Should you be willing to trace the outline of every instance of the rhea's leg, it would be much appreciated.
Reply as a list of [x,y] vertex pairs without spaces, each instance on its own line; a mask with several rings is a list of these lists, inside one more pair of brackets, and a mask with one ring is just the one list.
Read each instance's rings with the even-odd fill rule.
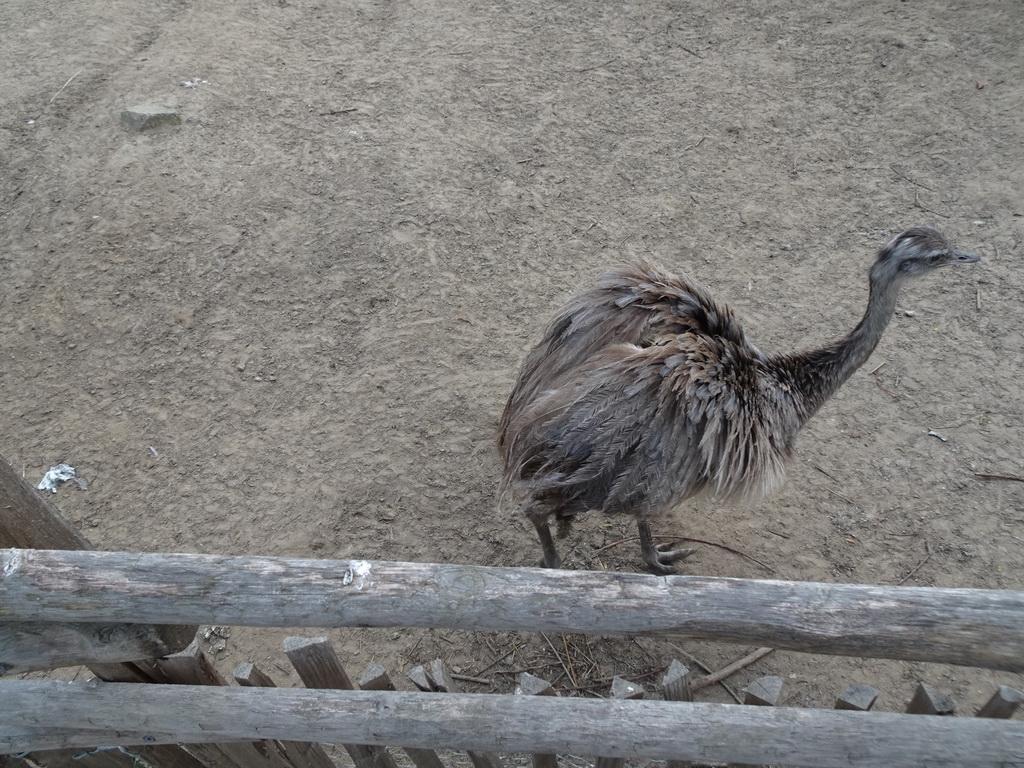
[[548,519],[550,514],[548,509],[536,503],[530,503],[525,510],[526,515],[534,525],[543,551],[543,556],[538,566],[548,568],[558,568],[560,563],[554,541],[549,526]]
[[668,549],[669,544],[655,545],[650,524],[645,518],[638,518],[638,529],[643,559],[652,572],[659,575],[672,575],[677,571],[670,565],[692,554],[696,550],[688,548],[675,550]]

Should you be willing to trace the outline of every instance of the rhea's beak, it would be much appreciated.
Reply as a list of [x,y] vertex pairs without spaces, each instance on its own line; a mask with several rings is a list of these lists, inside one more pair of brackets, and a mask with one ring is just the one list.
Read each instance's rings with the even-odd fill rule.
[[951,264],[960,264],[975,263],[980,261],[981,255],[954,250],[950,253],[952,257],[950,261]]

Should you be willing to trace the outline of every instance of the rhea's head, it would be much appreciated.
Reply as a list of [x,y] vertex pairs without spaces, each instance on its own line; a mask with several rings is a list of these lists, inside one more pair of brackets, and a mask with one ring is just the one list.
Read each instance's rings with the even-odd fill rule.
[[880,250],[871,269],[871,277],[873,281],[886,280],[896,280],[921,275],[947,265],[972,263],[980,261],[980,256],[954,249],[940,232],[932,228],[921,226],[907,230],[895,236]]

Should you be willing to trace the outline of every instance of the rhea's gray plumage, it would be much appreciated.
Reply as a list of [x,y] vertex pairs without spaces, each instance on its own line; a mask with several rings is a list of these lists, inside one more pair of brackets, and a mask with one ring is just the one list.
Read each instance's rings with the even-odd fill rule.
[[871,354],[893,314],[899,289],[905,280],[949,264],[977,262],[978,256],[954,250],[937,230],[920,226],[901,233],[880,250],[869,272],[869,299],[864,317],[848,335],[821,348],[793,354],[765,355],[748,340],[739,321],[700,284],[645,262],[608,272],[564,305],[523,363],[501,419],[498,444],[504,463],[503,487],[510,487],[523,498],[523,511],[536,527],[543,550],[542,566],[557,567],[559,558],[548,525],[553,516],[563,536],[574,515],[589,510],[636,515],[644,560],[655,573],[673,573],[671,564],[689,554],[690,550],[665,551],[654,544],[649,518],[704,490],[723,500],[757,498],[780,485],[798,430]]

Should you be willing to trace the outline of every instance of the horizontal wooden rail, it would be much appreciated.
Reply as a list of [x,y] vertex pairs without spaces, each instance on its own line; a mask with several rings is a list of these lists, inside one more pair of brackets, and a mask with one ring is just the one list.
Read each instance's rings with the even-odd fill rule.
[[953,767],[1005,765],[1024,760],[1024,722],[789,708],[746,707],[705,703],[579,699],[469,694],[148,685],[11,680],[1,683],[0,754],[60,747],[244,741],[271,739],[510,752],[536,752],[752,764],[775,763],[817,767],[906,766]]
[[601,634],[668,634],[818,653],[940,662],[1024,672],[1024,592],[855,585],[698,577],[389,562],[79,551],[0,550],[0,630],[6,622],[124,622],[301,627],[426,627],[477,630],[538,630]]

